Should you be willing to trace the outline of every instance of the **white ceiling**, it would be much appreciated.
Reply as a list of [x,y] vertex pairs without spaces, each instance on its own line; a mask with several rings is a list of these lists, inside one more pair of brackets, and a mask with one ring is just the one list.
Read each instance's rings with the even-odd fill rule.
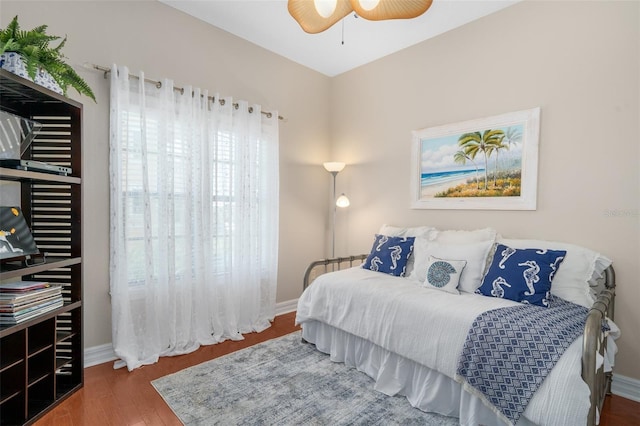
[[[166,4],[280,55],[329,76],[337,75],[385,56],[497,11],[522,0],[435,0],[429,10],[421,16],[410,20],[368,21],[352,14],[323,33],[313,35],[305,33],[288,13],[287,0],[158,0]],[[344,44],[341,44],[344,25]]]

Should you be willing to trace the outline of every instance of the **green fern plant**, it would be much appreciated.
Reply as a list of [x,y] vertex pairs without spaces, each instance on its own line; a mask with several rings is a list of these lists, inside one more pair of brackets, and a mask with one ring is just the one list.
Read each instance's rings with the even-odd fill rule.
[[60,86],[66,96],[68,86],[74,87],[79,93],[89,97],[96,103],[95,96],[87,83],[64,61],[65,57],[61,51],[67,40],[66,35],[56,47],[49,47],[50,43],[60,39],[60,37],[46,34],[47,25],[42,25],[28,31],[21,30],[18,21],[18,16],[15,16],[5,29],[0,30],[0,54],[7,52],[15,52],[22,55],[29,78],[34,79],[38,70],[42,69],[48,72],[51,76]]

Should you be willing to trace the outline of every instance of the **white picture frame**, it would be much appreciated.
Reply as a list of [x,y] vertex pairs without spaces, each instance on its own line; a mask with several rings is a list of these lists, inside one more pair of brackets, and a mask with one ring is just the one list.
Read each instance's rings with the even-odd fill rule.
[[537,206],[537,187],[538,151],[540,124],[540,107],[531,109],[412,131],[411,209],[466,209],[489,210],[535,210]]

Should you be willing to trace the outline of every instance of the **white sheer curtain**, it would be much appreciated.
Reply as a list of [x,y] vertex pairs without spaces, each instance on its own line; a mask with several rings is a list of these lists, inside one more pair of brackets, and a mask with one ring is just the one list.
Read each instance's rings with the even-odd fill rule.
[[116,368],[126,365],[129,370],[158,361],[158,357],[188,353],[205,344],[213,344],[227,339],[240,340],[243,333],[266,330],[274,316],[278,243],[278,114],[264,115],[258,105],[249,106],[246,102],[225,99],[224,105],[208,100],[208,92],[186,86],[183,93],[174,90],[172,81],[164,80],[160,88],[145,82],[143,72],[136,78],[129,78],[129,69],[113,65],[111,76],[110,153],[110,271],[113,346],[118,358]]

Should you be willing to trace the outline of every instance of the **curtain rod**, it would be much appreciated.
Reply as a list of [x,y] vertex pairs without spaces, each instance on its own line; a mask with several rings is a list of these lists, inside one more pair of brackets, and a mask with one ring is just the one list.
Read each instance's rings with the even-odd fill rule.
[[[86,68],[98,70],[104,72],[104,78],[106,79],[108,74],[111,72],[111,68],[90,63],[86,63],[82,65]],[[162,88],[162,82],[160,81],[144,78],[144,82],[150,83],[154,85],[158,88]],[[267,111],[261,111],[261,113],[265,115],[269,118],[271,118],[273,114]],[[184,88],[180,87],[174,87],[173,90],[184,93]],[[133,74],[129,74],[129,77],[139,79],[139,76]],[[224,99],[219,99],[218,102],[222,105],[226,104]],[[208,95],[208,100],[215,102],[215,98]],[[235,109],[239,108],[239,103],[234,103],[233,105]],[[281,120],[286,120],[281,116],[279,114],[278,119]],[[253,107],[249,107],[249,112],[252,113],[253,111]]]

